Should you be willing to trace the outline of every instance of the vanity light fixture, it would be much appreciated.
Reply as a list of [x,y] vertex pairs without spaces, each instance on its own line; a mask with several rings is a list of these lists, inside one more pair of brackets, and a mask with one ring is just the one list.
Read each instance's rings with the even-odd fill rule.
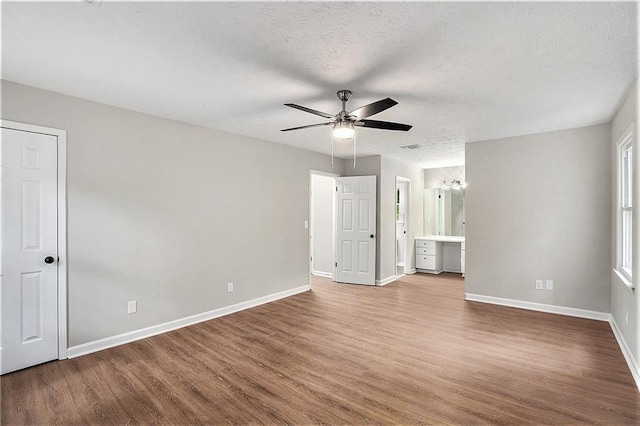
[[446,180],[443,180],[442,190],[460,190],[465,188],[466,187],[466,183],[456,179],[454,179],[449,183],[448,184]]

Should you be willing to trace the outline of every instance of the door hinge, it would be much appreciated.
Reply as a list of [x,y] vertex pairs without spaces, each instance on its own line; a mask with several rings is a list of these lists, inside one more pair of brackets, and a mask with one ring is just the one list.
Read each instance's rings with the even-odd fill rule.
[[311,255],[310,260],[311,262],[313,259]]
[[338,265],[336,261],[335,266],[336,268]]
[[336,192],[338,192],[338,186],[336,186]]

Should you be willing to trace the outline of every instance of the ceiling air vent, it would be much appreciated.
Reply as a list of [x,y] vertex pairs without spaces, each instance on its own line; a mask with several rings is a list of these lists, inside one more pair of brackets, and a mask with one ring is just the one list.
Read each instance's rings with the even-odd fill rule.
[[413,150],[421,148],[422,146],[418,144],[415,144],[411,145],[401,146],[402,150],[403,149]]

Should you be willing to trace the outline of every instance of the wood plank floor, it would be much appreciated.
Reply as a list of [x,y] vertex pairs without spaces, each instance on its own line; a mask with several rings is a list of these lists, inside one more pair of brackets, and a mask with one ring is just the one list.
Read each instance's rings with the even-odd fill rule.
[[426,276],[418,273],[383,287],[342,285],[314,278],[310,292],[155,337],[70,360],[58,361],[2,376],[1,424],[270,424],[610,424],[640,424],[640,397],[608,323],[463,301],[463,280],[457,275]]

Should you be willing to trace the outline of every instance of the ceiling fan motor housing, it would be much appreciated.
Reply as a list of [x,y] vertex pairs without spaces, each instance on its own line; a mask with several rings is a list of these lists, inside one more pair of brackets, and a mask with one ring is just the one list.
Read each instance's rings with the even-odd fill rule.
[[353,93],[349,90],[339,90],[337,93],[338,98],[342,101],[345,102],[349,100],[352,94]]

